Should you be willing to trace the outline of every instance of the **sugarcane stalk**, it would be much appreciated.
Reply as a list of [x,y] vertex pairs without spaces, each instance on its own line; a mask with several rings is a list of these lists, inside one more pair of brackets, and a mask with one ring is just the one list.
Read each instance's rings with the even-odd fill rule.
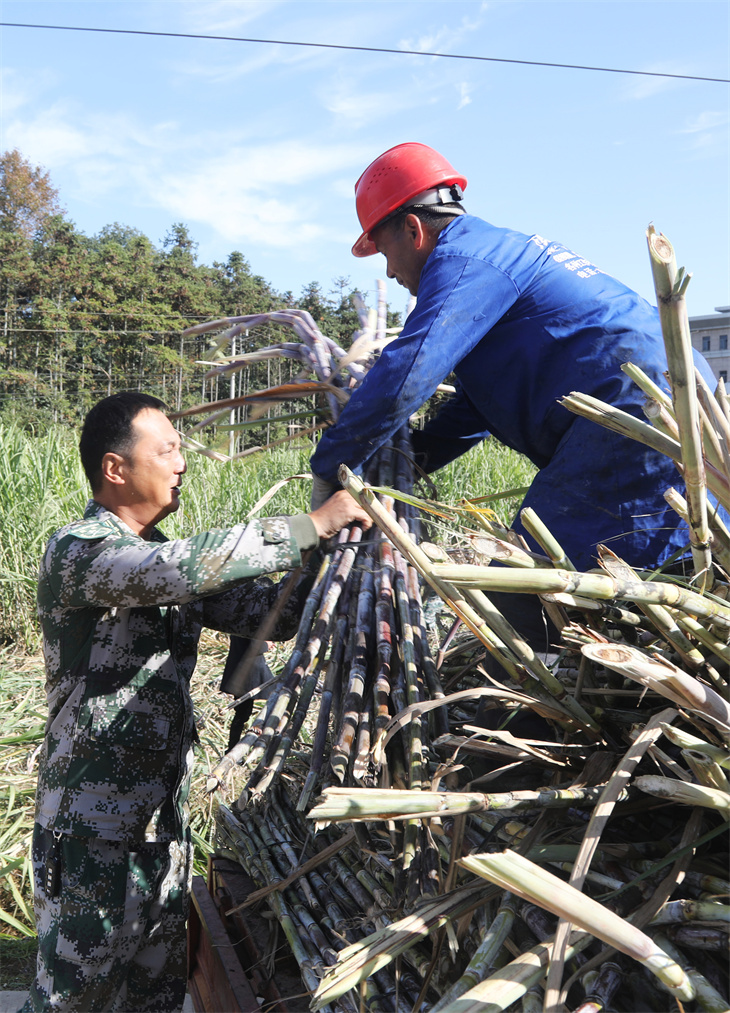
[[[371,490],[367,489],[360,479],[344,466],[340,469],[340,482],[370,515],[376,523],[440,596],[456,613],[480,640],[496,655],[509,674],[517,679],[517,669],[506,645],[489,630],[470,604],[450,586],[449,577],[445,580],[440,579],[441,572],[445,570],[451,571],[455,569],[460,572],[462,568],[446,567],[431,563],[426,554],[396,525],[392,523],[388,514],[376,500]],[[587,727],[597,731],[598,726],[579,704],[566,695],[562,703],[568,715]],[[528,578],[538,574],[567,574],[567,571],[546,571],[526,571]],[[503,571],[518,577],[523,576],[523,571]],[[474,570],[486,571],[487,568],[469,567]],[[730,609],[728,609],[728,625],[730,625]],[[490,579],[494,571],[489,571]]]
[[520,518],[524,527],[535,540],[549,558],[555,567],[573,571],[576,569],[570,561],[562,547],[539,517],[534,509],[527,507],[520,512]]
[[[283,897],[278,893],[272,893],[270,902],[300,969],[304,983],[311,992],[317,988],[317,977],[312,970],[312,954],[305,946],[295,920]],[[244,854],[256,859],[253,867],[248,860],[243,861],[244,868],[260,867],[263,856],[255,851],[254,838],[250,830],[244,834],[241,825],[224,805],[220,807],[221,818],[229,834],[229,839],[240,857],[244,859]],[[280,878],[274,873],[274,879]]]
[[715,399],[729,424],[730,422],[730,401],[727,394],[724,380],[720,376],[715,392]]
[[358,719],[361,712],[367,671],[369,632],[373,617],[374,585],[370,557],[366,557],[360,562],[363,569],[361,582],[355,631],[356,645],[355,652],[349,671],[349,682],[343,706],[343,712],[338,739],[332,749],[330,759],[330,767],[340,782],[344,781],[351,755],[352,747],[356,735]]
[[[512,627],[488,597],[478,589],[466,588],[463,596],[469,604],[484,617],[492,630],[501,641],[508,644],[521,663],[546,691],[548,698],[555,701],[564,708],[581,724],[597,733],[601,716],[601,710],[593,707],[589,710],[575,700],[545,664],[529,643]],[[535,689],[533,680],[520,676],[519,669],[515,676],[522,686],[529,691]]]
[[[599,841],[617,801],[625,790],[635,769],[647,751],[663,735],[663,727],[677,717],[677,711],[666,709],[659,714],[652,716],[646,726],[636,737],[614,771],[602,792],[600,799],[592,813],[569,879],[569,885],[578,890],[582,888],[588,869],[595,854]],[[545,1013],[557,1013],[564,1000],[560,988],[564,965],[564,954],[571,928],[570,923],[560,920],[556,929],[553,953],[548,970],[545,993]]]
[[657,977],[672,995],[685,1002],[694,998],[694,988],[682,968],[674,961],[647,935],[616,914],[517,853],[465,856],[460,862],[467,870],[483,877],[546,909],[606,942],[640,962]]
[[[351,547],[342,556],[337,571],[328,591],[312,636],[309,642],[300,666],[300,680],[302,684],[296,709],[291,719],[282,733],[274,757],[268,762],[268,770],[257,779],[252,779],[247,787],[259,793],[263,792],[276,774],[280,773],[305,719],[318,681],[322,657],[328,643],[333,622],[335,618],[335,609],[354,557]],[[352,530],[350,540],[350,545],[358,543],[360,532]]]
[[[417,570],[409,564],[408,568],[409,590],[418,667],[427,687],[427,695],[430,700],[443,700],[445,696],[436,665],[431,653],[428,642]],[[436,734],[445,734],[449,731],[448,712],[444,705],[434,710],[432,714]]]
[[649,657],[637,649],[626,645],[590,644],[581,648],[582,653],[595,663],[601,664],[656,691],[678,705],[692,710],[711,722],[724,736],[730,736],[730,704],[712,689],[681,670],[665,659]]
[[[322,562],[318,576],[306,600],[299,625],[294,649],[279,681],[278,692],[272,693],[263,708],[239,743],[227,753],[210,773],[206,786],[208,792],[215,790],[231,770],[246,759],[261,741],[261,737],[277,703],[279,692],[290,692],[287,681],[299,662],[324,590],[327,585],[326,573],[332,556],[326,555]],[[259,633],[267,631],[263,623]]]
[[296,808],[301,811],[307,808],[313,791],[320,776],[326,753],[326,742],[333,697],[334,681],[340,677],[341,665],[346,643],[347,617],[346,613],[338,616],[332,639],[333,646],[327,666],[315,731],[313,738],[310,768],[301,791]]
[[505,568],[492,568],[466,564],[433,564],[432,573],[436,580],[450,583],[463,588],[472,587],[495,591],[543,594],[561,592],[574,593],[601,600],[618,598],[643,603],[673,606],[696,616],[710,620],[725,629],[730,629],[730,607],[716,598],[708,595],[701,595],[675,584],[657,581],[631,581],[619,580],[604,574],[571,572],[564,570],[512,570]]
[[376,577],[376,598],[375,611],[377,634],[377,648],[378,667],[375,679],[374,692],[375,719],[372,752],[372,762],[377,770],[383,762],[383,738],[390,716],[389,706],[391,686],[390,676],[394,636],[395,620],[392,593],[392,580],[394,573],[392,547],[382,534],[379,541],[379,564]]
[[[669,611],[660,605],[640,603],[639,608],[650,620],[663,637],[680,655],[689,667],[696,670],[705,665],[705,659],[701,652],[688,640]],[[640,579],[637,573],[623,560],[604,545],[600,545],[599,550],[599,564],[615,579],[632,582]]]
[[696,577],[700,579],[710,571],[712,563],[708,542],[706,484],[691,338],[684,294],[690,277],[677,267],[672,244],[662,235],[650,225],[646,233],[661,325],[669,368],[670,381],[682,449],[682,457],[690,520],[690,539]]
[[727,996],[723,996],[705,977],[696,970],[686,958],[663,933],[657,933],[655,941],[670,957],[683,967],[695,993],[695,1001],[700,1010],[704,1013],[726,1013],[730,1005]]
[[[574,413],[591,420],[614,431],[627,436],[671,458],[679,467],[683,474],[682,452],[680,442],[665,435],[648,423],[644,423],[625,412],[595,398],[578,392],[572,392],[567,396],[562,398],[559,403]],[[708,464],[705,469],[707,485],[722,505],[727,509],[730,503],[730,482],[727,475]]]
[[[396,566],[394,592],[399,623],[401,658],[405,676],[407,695],[407,706],[415,706],[423,699],[419,683],[414,638],[411,620],[411,609],[407,586],[407,564],[400,552],[394,552],[394,558]],[[422,782],[422,755],[423,751],[421,715],[415,714],[408,725],[409,788],[420,789]]]
[[730,769],[730,750],[721,746],[712,744],[680,728],[670,725],[663,725],[662,728],[665,735],[672,743],[685,749],[699,750],[715,761],[721,768]]
[[630,362],[621,365],[621,370],[634,381],[647,396],[650,399],[656,401],[669,411],[672,416],[674,416],[674,407],[672,399],[669,393],[656,384],[641,368]]
[[508,891],[503,896],[496,916],[489,926],[482,940],[461,977],[447,989],[439,1002],[432,1008],[431,1013],[444,1013],[454,1001],[485,978],[489,970],[495,966],[497,959],[512,928],[516,915],[517,899]]
[[703,752],[685,748],[682,752],[682,756],[700,783],[711,788],[716,788],[726,793],[730,793],[730,784],[721,767]]
[[624,982],[624,969],[616,962],[606,961],[598,972],[589,972],[581,982],[586,992],[586,1001],[576,1008],[575,1013],[599,1013],[609,1007],[614,996]]
[[[727,570],[730,565],[730,532],[715,510],[709,513],[710,539],[710,545],[713,556],[722,567]],[[664,497],[667,502],[686,523],[689,516],[686,501],[676,489],[670,488],[663,493]]]
[[[306,816],[316,822],[407,819],[416,816],[422,818],[488,810],[525,811],[536,808],[547,808],[595,803],[600,798],[603,788],[589,786],[576,786],[565,788],[542,788],[538,790],[519,790],[497,793],[401,790],[397,789],[331,787],[324,790],[321,799]],[[618,798],[628,798],[627,793],[623,789]]]
[[265,760],[265,769],[259,767],[249,780],[246,786],[247,791],[259,796],[266,791],[273,781],[281,772],[291,749],[302,727],[318,681],[320,667],[318,662],[306,669],[295,708],[280,737],[273,756]]
[[659,798],[668,799],[681,804],[706,807],[717,810],[721,814],[730,814],[730,794],[726,791],[701,785],[697,785],[657,775],[643,775],[635,780],[635,786],[640,790]]
[[[728,455],[726,447],[717,426],[718,418],[724,418],[699,372],[695,370],[703,452],[706,460],[719,470],[728,473]],[[708,503],[708,512],[710,508]]]
[[[471,988],[442,1009],[441,1013],[501,1013],[510,1008],[524,995],[542,980],[551,951],[552,945],[549,940],[524,951],[516,958]],[[593,938],[587,933],[573,933],[566,955],[569,960],[591,944]]]
[[360,942],[341,951],[336,965],[326,970],[314,996],[311,1009],[320,1010],[327,1003],[331,1002],[409,949],[440,926],[482,903],[491,891],[470,883],[447,896],[425,901],[418,914],[411,914],[368,936]]
[[658,925],[673,924],[698,921],[703,922],[717,922],[730,923],[730,905],[720,903],[716,901],[703,901],[688,899],[681,899],[673,901],[666,902],[654,916],[651,921],[650,925]]
[[[526,550],[492,534],[469,535],[470,542],[478,554],[489,560],[496,560],[507,565],[529,569],[542,568],[550,569],[553,565],[549,558]],[[445,552],[443,561],[448,561]]]

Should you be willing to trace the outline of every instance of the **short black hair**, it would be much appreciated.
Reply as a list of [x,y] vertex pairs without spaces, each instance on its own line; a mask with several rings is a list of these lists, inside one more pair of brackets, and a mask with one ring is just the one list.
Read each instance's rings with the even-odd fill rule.
[[165,410],[167,406],[159,398],[137,391],[123,391],[104,398],[89,410],[83,424],[79,447],[82,464],[93,493],[99,491],[101,484],[101,465],[105,453],[115,453],[125,456],[129,455],[135,443],[132,425],[138,414],[147,409]]
[[465,213],[463,206],[457,202],[447,204],[435,205],[408,205],[400,207],[372,230],[371,235],[378,229],[384,226],[390,226],[400,228],[408,215],[413,213],[426,226],[432,229],[438,234],[455,218]]

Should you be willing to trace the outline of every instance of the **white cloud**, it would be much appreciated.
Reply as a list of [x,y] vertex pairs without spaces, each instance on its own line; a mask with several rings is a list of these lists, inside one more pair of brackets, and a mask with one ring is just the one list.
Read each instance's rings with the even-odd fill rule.
[[[183,173],[168,169],[158,177],[146,181],[146,193],[155,205],[164,207],[177,217],[205,223],[228,242],[255,242],[267,247],[284,248],[298,247],[325,237],[329,230],[326,219],[318,220],[318,209],[323,208],[332,192],[331,173],[351,169],[354,178],[363,161],[363,153],[349,145],[327,146],[308,141],[293,141],[263,146],[231,150],[225,156],[208,159],[193,172]],[[312,197],[301,197],[308,189]]]
[[467,37],[481,26],[482,18],[463,16],[458,24],[452,24],[444,25],[439,29],[430,33],[404,39],[399,43],[402,49],[424,52],[441,52],[446,53],[451,51]]
[[408,94],[407,90],[390,89],[385,91],[368,91],[356,82],[348,81],[320,91],[320,98],[325,109],[333,115],[346,122],[348,127],[353,130],[358,130],[376,121],[413,107],[417,100],[416,96]]
[[45,93],[52,91],[57,85],[57,75],[49,70],[41,70],[31,77],[23,76],[11,67],[0,67],[0,122],[3,126],[3,134],[8,122],[7,117],[14,115],[22,108],[36,100]]
[[468,82],[461,82],[458,87],[460,98],[457,107],[458,111],[471,103],[471,87]]
[[180,76],[187,76],[214,85],[225,85],[250,75],[258,73],[272,66],[283,63],[281,47],[266,46],[242,48],[235,59],[200,61],[194,63],[190,61],[171,63],[171,70]]
[[659,61],[642,68],[634,68],[644,70],[648,75],[632,75],[624,78],[622,92],[620,97],[626,101],[644,100],[677,88],[682,83],[680,79],[669,77],[649,76],[655,74],[690,74],[693,70],[675,64]]
[[677,132],[687,136],[691,150],[701,155],[712,154],[717,149],[721,147],[726,154],[727,150],[727,127],[730,120],[730,115],[724,111],[705,111],[695,117]]
[[726,126],[730,121],[730,116],[727,111],[704,111],[679,132],[690,134],[705,133]]
[[274,0],[213,0],[213,2],[196,3],[180,5],[184,15],[183,21],[192,29],[203,34],[218,35],[234,35],[243,27],[265,15],[269,15],[283,4]]
[[329,227],[324,216],[320,225],[318,213],[333,195],[332,178],[351,177],[349,188],[369,156],[361,145],[320,143],[314,138],[277,142],[242,143],[244,131],[186,133],[176,121],[161,121],[147,126],[131,115],[90,113],[59,101],[31,118],[15,117],[6,128],[7,143],[54,173],[66,172],[65,191],[79,202],[164,209],[178,219],[203,223],[229,243],[255,242],[270,248],[300,247],[326,236]]

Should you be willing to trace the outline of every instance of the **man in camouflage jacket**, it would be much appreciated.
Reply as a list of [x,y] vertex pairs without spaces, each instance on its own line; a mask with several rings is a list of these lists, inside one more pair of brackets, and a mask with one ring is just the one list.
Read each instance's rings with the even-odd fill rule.
[[[94,496],[83,517],[53,534],[41,563],[38,593],[47,675],[48,722],[40,761],[33,849],[39,946],[38,973],[23,1011],[178,1011],[184,1002],[186,975],[185,924],[192,862],[187,810],[195,730],[189,687],[202,626],[251,637],[276,600],[279,587],[260,574],[298,567],[304,554],[353,519],[369,521],[345,493],[309,515],[257,521],[168,542],[155,525],[178,506],[184,467],[179,437],[154,397],[127,391],[101,401],[87,416],[79,448]],[[305,574],[283,609],[272,638],[285,639],[293,635],[312,578]]]

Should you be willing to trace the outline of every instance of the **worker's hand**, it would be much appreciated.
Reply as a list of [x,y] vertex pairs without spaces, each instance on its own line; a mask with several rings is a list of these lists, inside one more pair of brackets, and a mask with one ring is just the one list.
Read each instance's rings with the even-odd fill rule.
[[337,484],[329,482],[313,473],[310,509],[314,511],[323,505],[339,487]]
[[309,515],[321,539],[326,539],[338,533],[341,528],[354,521],[360,521],[364,530],[368,530],[372,524],[371,518],[358,504],[352,496],[343,489],[331,495],[320,507],[312,511]]

